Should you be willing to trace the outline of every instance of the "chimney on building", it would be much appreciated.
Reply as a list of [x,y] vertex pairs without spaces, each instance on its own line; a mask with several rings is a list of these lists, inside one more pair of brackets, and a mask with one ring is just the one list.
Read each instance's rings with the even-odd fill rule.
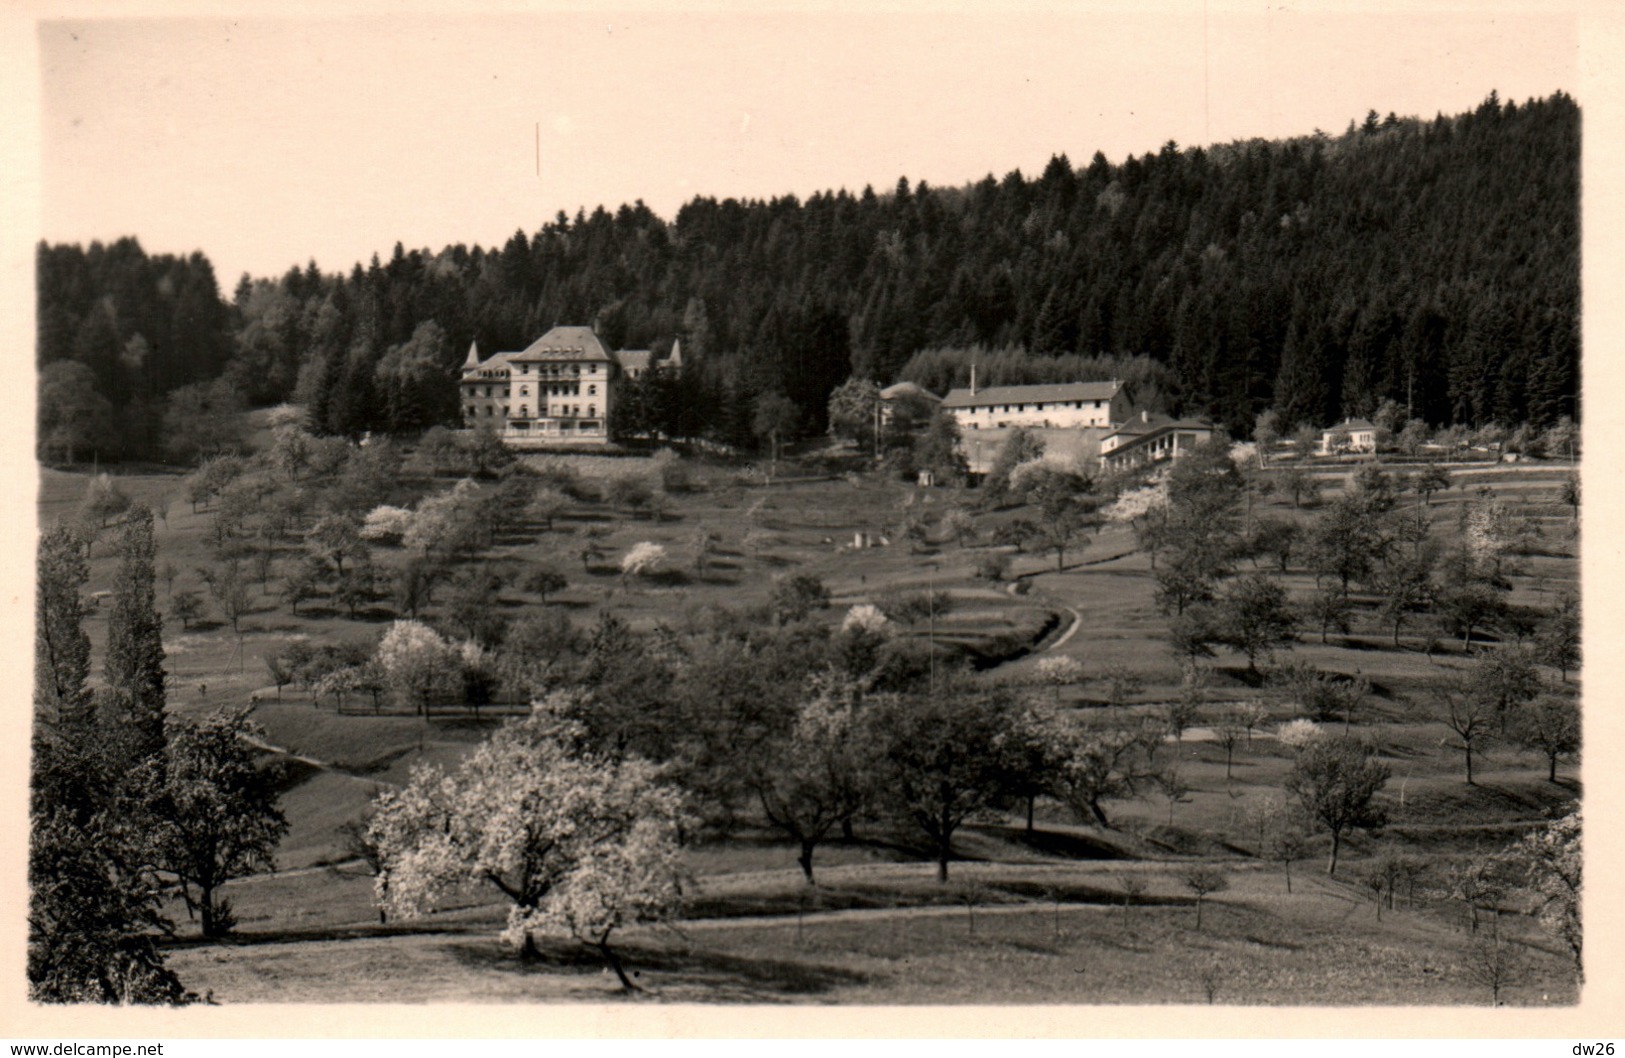
[[976,380],[976,366],[973,362],[971,369],[970,380],[970,395],[974,397],[977,391]]

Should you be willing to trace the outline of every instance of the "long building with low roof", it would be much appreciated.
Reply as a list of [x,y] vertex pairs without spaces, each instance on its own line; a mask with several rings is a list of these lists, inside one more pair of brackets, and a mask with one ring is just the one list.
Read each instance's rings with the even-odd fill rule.
[[978,389],[973,382],[969,389],[952,389],[941,406],[954,415],[962,431],[1009,428],[1018,426],[1047,428],[1102,427],[1125,421],[1132,414],[1130,397],[1124,382],[1112,381],[987,387]]

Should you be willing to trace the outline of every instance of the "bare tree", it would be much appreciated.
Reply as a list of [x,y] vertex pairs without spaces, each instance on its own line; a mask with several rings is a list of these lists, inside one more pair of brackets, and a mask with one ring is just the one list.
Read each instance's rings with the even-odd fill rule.
[[1250,746],[1254,729],[1263,723],[1268,717],[1268,711],[1261,701],[1250,701],[1238,706],[1235,711],[1236,720],[1242,725],[1246,733],[1247,742]]
[[1521,978],[1522,962],[1513,947],[1497,934],[1477,937],[1472,943],[1465,969],[1469,977],[1477,983],[1490,988],[1492,996],[1492,1006],[1500,1006],[1502,990]]
[[234,633],[240,633],[240,618],[249,612],[251,601],[248,586],[237,563],[233,561],[211,568],[199,568],[199,574],[205,582],[221,613],[230,623]]
[[1428,862],[1420,857],[1408,856],[1399,858],[1399,875],[1405,881],[1407,888],[1407,908],[1414,908],[1417,884],[1426,878],[1429,868]]
[[1293,823],[1284,823],[1270,836],[1270,857],[1283,865],[1286,887],[1288,894],[1292,892],[1290,869],[1293,862],[1303,859],[1307,840],[1303,830]]
[[1157,774],[1154,780],[1160,791],[1167,801],[1169,810],[1168,824],[1172,827],[1174,820],[1174,809],[1177,804],[1188,802],[1192,788],[1179,776],[1177,768],[1170,767]]
[[1106,666],[1102,671],[1102,677],[1107,683],[1107,704],[1114,707],[1125,705],[1128,699],[1143,690],[1143,682],[1138,673],[1119,663]]
[[1203,901],[1206,896],[1213,893],[1223,891],[1229,887],[1228,878],[1222,870],[1208,865],[1196,865],[1181,873],[1181,882],[1196,895],[1196,929],[1201,931]]
[[1555,784],[1557,780],[1556,770],[1559,759],[1577,754],[1580,749],[1579,707],[1572,698],[1544,696],[1521,710],[1514,725],[1514,731],[1521,747],[1541,753],[1548,765],[1548,781]]
[[1475,756],[1483,757],[1486,746],[1492,741],[1497,715],[1494,702],[1477,693],[1477,688],[1469,681],[1453,679],[1437,683],[1432,692],[1436,702],[1436,718],[1456,735],[1459,743],[1454,747],[1462,751],[1467,785],[1475,785],[1473,775],[1473,760]]
[[1182,690],[1181,696],[1163,705],[1160,710],[1161,716],[1168,732],[1174,735],[1176,742],[1181,742],[1184,731],[1194,725],[1199,713],[1197,703]]
[[1147,886],[1144,880],[1137,875],[1125,873],[1117,876],[1117,884],[1123,895],[1122,905],[1126,919],[1130,904],[1137,904],[1146,892]]
[[[1479,910],[1488,908],[1494,909],[1506,891],[1502,863],[1490,856],[1476,856],[1451,867],[1447,875],[1445,887],[1450,896],[1462,902],[1466,907],[1472,933],[1477,934],[1480,925]],[[1495,923],[1498,934],[1498,919]]]
[[184,630],[189,630],[191,622],[197,619],[201,615],[202,606],[200,598],[197,592],[186,588],[179,593],[172,596],[170,602],[172,615],[182,620]]
[[1376,914],[1376,918],[1380,923],[1383,901],[1384,891],[1387,879],[1380,865],[1371,865],[1367,870],[1363,879],[1366,886],[1373,891]]
[[1245,821],[1255,830],[1255,855],[1262,858],[1267,855],[1267,836],[1272,826],[1277,822],[1284,804],[1277,795],[1267,794],[1254,800],[1250,800],[1244,810]]
[[967,910],[968,934],[975,935],[975,922],[974,909],[980,903],[985,901],[987,894],[986,888],[978,883],[971,881],[961,883],[958,887],[956,895],[960,902],[964,904]]
[[275,686],[278,699],[280,700],[282,688],[292,682],[295,674],[282,653],[274,653],[265,655],[264,662],[268,674]]
[[1372,869],[1381,879],[1383,887],[1383,897],[1389,910],[1393,910],[1395,905],[1395,892],[1398,882],[1405,872],[1404,859],[1390,851],[1385,851]]
[[1224,749],[1226,756],[1226,780],[1232,779],[1232,766],[1234,750],[1243,737],[1244,729],[1236,717],[1232,714],[1225,717],[1213,727],[1216,739]]
[[1302,748],[1285,784],[1287,790],[1299,798],[1306,813],[1327,828],[1332,838],[1327,874],[1335,874],[1343,834],[1352,828],[1380,826],[1385,821],[1385,813],[1371,802],[1391,775],[1388,767],[1375,760],[1372,748],[1347,737],[1333,739],[1324,737],[1313,740]]

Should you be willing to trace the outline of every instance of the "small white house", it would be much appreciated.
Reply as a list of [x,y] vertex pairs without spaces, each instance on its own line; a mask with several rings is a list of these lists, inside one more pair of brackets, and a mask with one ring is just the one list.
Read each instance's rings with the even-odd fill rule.
[[1342,423],[1323,431],[1320,446],[1320,454],[1326,455],[1340,452],[1361,453],[1372,453],[1376,451],[1378,427],[1366,419],[1347,419]]

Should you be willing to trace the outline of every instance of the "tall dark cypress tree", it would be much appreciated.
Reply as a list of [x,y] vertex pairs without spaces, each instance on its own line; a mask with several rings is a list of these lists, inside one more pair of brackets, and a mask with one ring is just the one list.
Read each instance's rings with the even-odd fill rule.
[[83,539],[75,531],[57,526],[42,537],[37,562],[35,729],[31,775],[27,975],[30,999],[41,1002],[176,1003],[189,999],[182,985],[166,967],[156,940],[157,928],[168,928],[159,911],[159,893],[143,865],[151,860],[142,844],[150,829],[110,792],[120,783],[93,725],[93,700],[86,687],[90,666],[90,643],[84,632],[80,592],[89,574]]
[[89,575],[83,539],[69,527],[57,526],[47,531],[41,539],[38,554],[34,702],[40,721],[63,727],[77,728],[89,725],[92,699],[86,685],[90,670],[90,640],[82,628],[83,604],[80,593]]
[[37,561],[37,592],[34,705],[35,715],[31,792],[35,813],[65,809],[77,823],[96,811],[102,791],[92,776],[99,774],[94,699],[86,685],[90,670],[90,641],[83,628],[84,609],[80,593],[89,575],[83,537],[70,528],[57,526],[41,538]]
[[138,761],[164,751],[165,679],[161,618],[155,606],[153,514],[148,507],[133,506],[121,528],[117,546],[120,561],[115,580],[104,675],[124,722],[132,759]]

